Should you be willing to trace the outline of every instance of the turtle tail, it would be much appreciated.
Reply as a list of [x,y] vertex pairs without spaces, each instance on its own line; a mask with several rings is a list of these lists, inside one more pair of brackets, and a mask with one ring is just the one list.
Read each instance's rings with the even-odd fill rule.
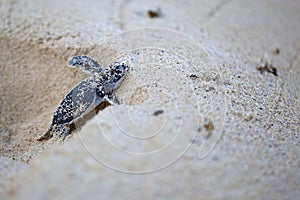
[[52,132],[52,126],[51,126],[44,135],[43,135],[36,140],[38,141],[42,141],[50,138],[54,135],[50,132]]

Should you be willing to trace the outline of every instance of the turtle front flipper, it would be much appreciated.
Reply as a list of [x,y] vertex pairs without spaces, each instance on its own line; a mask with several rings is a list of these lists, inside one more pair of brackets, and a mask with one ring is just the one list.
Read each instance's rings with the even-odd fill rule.
[[117,96],[113,94],[109,94],[105,96],[104,95],[104,100],[105,100],[111,105],[119,105],[120,103],[117,97],[115,97]]
[[68,61],[68,63],[69,67],[81,69],[85,73],[93,75],[94,73],[98,73],[102,71],[102,69],[98,62],[87,56],[83,55],[79,55],[77,56],[71,57]]

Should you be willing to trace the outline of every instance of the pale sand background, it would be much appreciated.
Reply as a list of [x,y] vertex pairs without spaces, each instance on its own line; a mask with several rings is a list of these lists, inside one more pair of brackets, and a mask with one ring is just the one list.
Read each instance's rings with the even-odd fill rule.
[[[300,1],[294,0],[233,1],[229,0],[217,1],[173,1],[98,1],[94,0],[78,1],[6,1],[0,0],[0,34],[1,118],[0,177],[1,199],[48,198],[89,198],[146,199],[158,198],[189,199],[296,199],[300,194],[300,113],[299,95],[300,77]],[[131,71],[117,93],[123,105],[101,111],[84,125],[79,133],[75,131],[64,143],[54,139],[47,142],[38,142],[34,140],[47,130],[54,110],[69,89],[86,77],[84,73],[66,67],[67,58],[77,54],[85,54],[95,57],[103,66],[118,59],[130,63]],[[100,125],[101,131],[124,150],[135,152],[150,152],[166,144],[178,132],[174,145],[167,145],[166,151],[139,156],[118,151],[107,142],[107,138],[98,135]],[[166,125],[162,131],[163,136],[148,142],[129,140],[120,130],[125,129],[129,133],[147,137],[161,127],[164,121]],[[151,171],[164,166],[178,156],[193,141],[191,148],[172,165],[162,170],[151,173],[135,175],[119,172],[101,164],[101,162],[122,171],[137,172]],[[277,68],[278,76],[268,73],[262,74],[255,68],[268,62]],[[167,30],[149,29],[119,36],[114,39],[107,39],[125,31],[144,27],[161,27],[175,30],[180,33]],[[161,9],[161,17],[151,19],[147,14],[148,9]],[[165,51],[158,49],[147,49],[131,50],[136,43],[144,47],[164,47]],[[210,120],[215,126],[210,135],[204,127]],[[198,155],[201,147],[210,154],[201,160]],[[166,111],[162,115],[152,116],[153,111],[162,108]],[[117,43],[120,38],[125,40],[124,44]],[[121,50],[126,52],[120,57]]]

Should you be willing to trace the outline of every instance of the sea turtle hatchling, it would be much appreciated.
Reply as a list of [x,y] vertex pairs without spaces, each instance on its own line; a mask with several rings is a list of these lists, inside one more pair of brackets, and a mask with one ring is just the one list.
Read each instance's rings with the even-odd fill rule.
[[64,138],[69,134],[69,125],[89,112],[101,103],[106,101],[113,105],[119,104],[118,99],[113,95],[113,90],[119,87],[120,84],[123,80],[128,71],[128,66],[125,64],[116,62],[112,64],[106,69],[102,69],[98,63],[91,58],[87,56],[74,56],[69,59],[68,63],[69,67],[76,68],[80,69],[91,76],[82,81],[71,90],[67,94],[61,102],[54,113],[51,126],[48,130],[44,135],[37,139],[39,141],[47,139],[53,136],[54,134]]

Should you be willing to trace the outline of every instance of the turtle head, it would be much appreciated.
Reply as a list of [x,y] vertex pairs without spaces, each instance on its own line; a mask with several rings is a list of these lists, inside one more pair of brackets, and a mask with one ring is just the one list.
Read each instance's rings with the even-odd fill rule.
[[118,88],[121,83],[124,79],[127,73],[129,68],[128,67],[126,64],[116,62],[112,64],[101,73],[103,74],[98,74],[101,76],[99,77],[101,81],[99,81],[100,85],[98,85],[99,89],[101,90],[103,94],[109,93],[115,89]]
[[125,77],[127,73],[129,68],[128,67],[126,64],[122,63],[114,62],[116,63],[111,64],[109,67],[111,79],[109,79],[113,82],[112,83],[116,85],[117,88],[119,85]]

